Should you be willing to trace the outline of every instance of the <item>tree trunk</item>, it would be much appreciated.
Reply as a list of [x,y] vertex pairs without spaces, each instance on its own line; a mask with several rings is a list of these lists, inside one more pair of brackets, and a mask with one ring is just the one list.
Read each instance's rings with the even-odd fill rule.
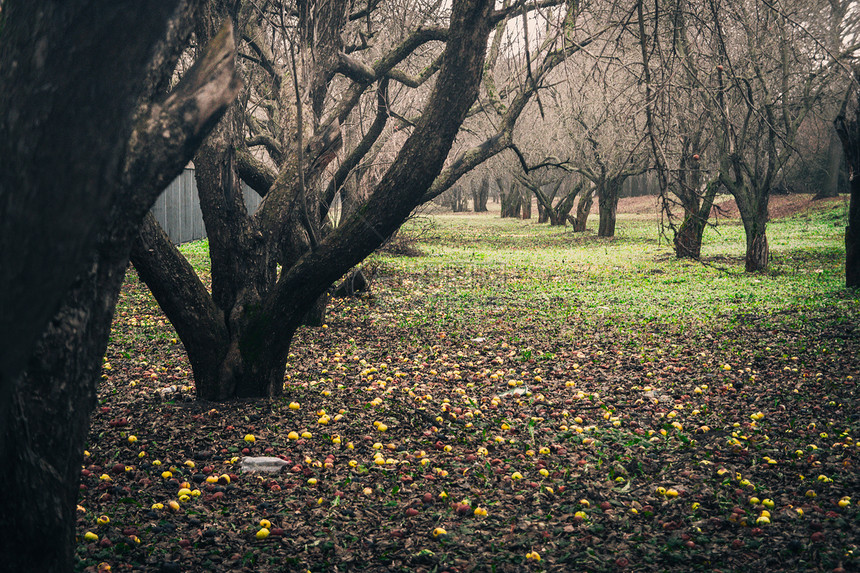
[[182,34],[183,27],[170,28],[169,21],[185,11],[191,11],[194,3],[177,0],[152,0],[104,2],[81,1],[7,0],[0,11],[0,163],[0,348],[0,420],[4,420],[15,380],[23,370],[34,345],[78,275],[88,269],[88,252],[93,248],[118,189],[115,183],[125,150],[125,142],[134,129],[134,113],[146,81],[157,78],[156,68],[172,67],[169,52],[176,48],[175,36]]
[[707,189],[703,198],[701,206],[695,205],[696,209],[685,208],[685,218],[673,240],[676,258],[688,258],[696,260],[700,260],[703,235],[706,227],[718,185],[712,184]]
[[325,323],[325,319],[328,302],[330,297],[328,291],[320,296],[314,304],[305,315],[302,321],[302,326],[320,327]]
[[745,268],[746,272],[762,272],[767,270],[769,262],[769,249],[766,234],[762,228],[761,232],[757,231],[747,236],[747,248],[745,260]]
[[582,184],[580,183],[575,185],[560,202],[551,210],[550,219],[550,225],[553,226],[565,225],[568,220],[576,198],[582,188]]
[[499,187],[501,191],[501,218],[517,217],[521,208],[521,195],[517,187],[515,182],[511,181],[506,191],[504,188],[504,182],[499,179]]
[[[769,263],[769,248],[766,233],[766,229],[768,217],[768,192],[757,190],[757,195],[752,198],[755,203],[752,208],[746,207],[741,214],[745,228],[746,240],[745,272],[762,272],[767,270]],[[738,201],[739,207],[746,202]]]
[[612,179],[605,182],[600,191],[599,196],[599,220],[598,237],[613,237],[615,233],[617,210],[619,195],[623,180],[616,180]]
[[549,211],[545,208],[543,206],[539,201],[537,206],[538,212],[538,223],[541,224],[547,223],[550,219]]
[[577,208],[577,214],[574,223],[574,232],[584,232],[586,229],[587,220],[593,204],[594,187],[589,187],[580,199]]
[[851,192],[849,210],[848,226],[846,228],[845,242],[846,248],[846,286],[849,288],[860,288],[860,175],[856,174],[851,182]]
[[834,127],[831,134],[828,150],[828,170],[826,178],[822,181],[822,185],[818,190],[813,200],[836,197],[839,195],[839,183],[842,164],[844,154],[839,136]]
[[[224,122],[198,153],[198,187],[212,255],[212,294],[210,298],[189,266],[163,263],[181,256],[162,233],[142,234],[132,260],[184,342],[193,367],[198,397],[212,400],[279,395],[283,390],[285,364],[293,336],[309,309],[343,274],[370,254],[406,220],[438,176],[463,121],[478,92],[493,5],[489,0],[462,0],[453,4],[449,36],[443,61],[421,120],[360,208],[324,236],[316,238],[306,219],[315,220],[302,194],[315,187],[320,175],[334,157],[340,133],[338,121],[319,127],[303,147],[309,152],[303,163],[295,152],[286,153],[283,165],[256,214],[249,219],[241,202],[233,166],[230,124]],[[283,265],[275,281],[275,262]]]
[[[76,146],[88,152],[80,171],[64,173],[63,184],[67,190],[103,186],[108,208],[101,214],[97,208],[89,216],[104,215],[94,248],[85,253],[85,272],[80,273],[30,355],[25,373],[17,379],[11,395],[12,414],[3,416],[0,431],[0,459],[5,460],[0,471],[0,502],[6,518],[0,525],[0,553],[8,570],[69,571],[73,570],[74,530],[81,458],[96,394],[113,312],[137,227],[163,188],[180,173],[194,149],[239,90],[231,58],[234,42],[228,29],[218,36],[210,51],[193,66],[170,94],[154,99],[168,80],[191,28],[194,6],[177,5],[157,37],[149,38],[159,47],[145,49],[151,63],[138,75],[111,79],[137,83],[137,108],[127,114],[136,117],[130,132],[124,131],[128,118],[117,118],[117,122],[89,116],[99,130],[95,139],[71,125],[60,122],[60,131],[68,128]],[[128,30],[157,15],[156,8],[141,2],[140,7],[153,13],[129,14],[140,19],[115,32],[121,35],[119,45],[100,45],[96,51],[108,53],[122,67],[122,49],[137,49],[129,44]],[[94,182],[88,172],[98,171],[111,156],[99,148],[103,139],[121,152],[112,159],[113,171]],[[45,164],[44,148],[36,157],[14,163],[21,168],[62,174]],[[90,100],[75,112],[98,114],[115,103],[108,98]],[[104,11],[110,28],[118,25],[114,9]],[[77,83],[83,82],[77,66],[68,71]],[[52,125],[43,127],[43,139],[50,142]],[[93,11],[87,11],[86,24],[93,26]],[[96,65],[97,80],[107,72]],[[37,236],[38,240],[51,245],[49,237]],[[79,225],[82,221],[73,216],[70,221]],[[90,85],[86,96],[95,97]],[[132,7],[115,7],[120,13]],[[62,26],[53,31],[62,36]]]
[[520,196],[521,213],[520,218],[524,220],[531,219],[532,215],[532,203],[531,194],[524,190],[523,191]]
[[700,260],[701,252],[702,238],[706,223],[697,213],[689,213],[685,218],[677,232],[673,240],[676,257],[680,259],[687,258],[696,260]]
[[472,187],[473,209],[474,212],[488,212],[487,205],[489,195],[489,191],[490,183],[488,178],[484,178],[477,182],[473,182]]
[[7,570],[71,571],[75,541],[74,530],[82,455],[89,425],[89,417],[96,404],[96,393],[113,311],[125,271],[125,261],[94,261],[88,273],[79,278],[37,345],[24,374],[16,386],[12,400],[13,413],[4,425],[4,443],[11,445],[3,454],[3,463],[0,467],[0,501],[6,518],[0,526],[0,547]]
[[[853,103],[850,115],[846,114],[849,102],[847,94],[843,108],[834,123],[841,142],[846,163],[851,174],[850,185],[850,197],[848,223],[845,236],[846,254],[845,268],[846,274],[846,288],[860,288],[860,92],[856,91],[852,95]],[[855,82],[860,78],[860,68],[855,68],[854,72]]]
[[744,227],[746,238],[745,272],[761,272],[767,270],[769,262],[769,249],[766,234],[766,229],[768,218],[769,189],[755,187],[754,181],[747,184],[728,181],[727,186],[735,199]]

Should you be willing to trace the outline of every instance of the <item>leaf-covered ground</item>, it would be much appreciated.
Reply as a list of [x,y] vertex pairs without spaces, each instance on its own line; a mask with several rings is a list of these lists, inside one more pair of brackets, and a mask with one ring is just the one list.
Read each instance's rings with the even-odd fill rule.
[[[673,262],[659,245],[634,235],[609,242],[521,223],[485,219],[476,227],[450,220],[423,237],[428,256],[415,260],[378,258],[372,298],[332,301],[326,327],[300,331],[295,341],[283,400],[219,404],[195,402],[189,364],[176,337],[132,272],[123,290],[84,464],[77,524],[79,568],[152,571],[672,571],[857,570],[860,566],[860,429],[856,384],[860,374],[857,296],[838,289],[838,262],[826,237],[810,254],[787,239],[795,222],[771,231],[776,260],[774,273],[747,278],[728,255],[711,265]],[[241,473],[245,455],[275,455],[289,462],[281,474]],[[650,301],[624,300],[629,290]],[[463,253],[451,254],[452,233]],[[786,301],[788,292],[807,293]]]

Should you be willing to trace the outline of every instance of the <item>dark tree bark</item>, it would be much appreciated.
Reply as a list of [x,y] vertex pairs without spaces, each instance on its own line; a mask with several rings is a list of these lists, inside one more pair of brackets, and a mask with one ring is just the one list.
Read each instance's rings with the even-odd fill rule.
[[549,222],[551,226],[562,226],[566,224],[576,199],[583,187],[583,183],[570,184],[569,188],[564,192],[560,201],[553,206],[553,202],[562,188],[570,183],[564,178],[559,178],[553,186],[552,192],[547,193],[539,183],[531,181],[527,175],[517,177],[536,197],[539,211],[539,223]]
[[507,185],[503,179],[499,178],[496,180],[500,190],[501,200],[501,218],[518,217],[521,209],[522,195],[517,187],[516,182],[512,180]]
[[704,231],[706,227],[716,193],[717,185],[712,185],[707,190],[698,209],[685,210],[685,217],[673,239],[674,250],[677,258],[688,258],[696,260],[700,259]]
[[[33,346],[77,275],[88,269],[88,257],[117,189],[113,183],[122,161],[125,141],[133,128],[133,114],[142,83],[153,74],[152,48],[170,32],[167,22],[183,1],[98,2],[78,0],[59,3],[27,0],[9,0],[3,3],[0,43],[0,154],[4,161],[0,174],[0,341],[0,414],[4,414],[14,380],[21,371]],[[133,41],[129,41],[128,30],[135,30]],[[114,137],[104,131],[108,125]]]
[[768,219],[768,206],[769,192],[744,192],[733,194],[738,204],[746,235],[746,244],[745,267],[746,272],[762,272],[767,270],[770,259],[769,247],[766,234],[766,230]]
[[[91,220],[100,222],[92,248],[79,241],[69,256],[81,261],[79,250],[83,250],[83,268],[52,313],[53,317],[39,339],[11,393],[12,412],[2,417],[0,452],[2,459],[0,499],[6,518],[0,526],[0,551],[9,570],[72,571],[73,565],[75,511],[81,459],[114,308],[138,225],[161,191],[183,168],[199,143],[238,91],[232,60],[232,35],[228,29],[168,96],[161,95],[190,32],[197,4],[189,2],[66,3],[62,10],[40,3],[42,10],[37,17],[7,2],[4,6],[4,33],[25,23],[49,35],[44,44],[58,49],[68,40],[72,54],[43,53],[35,58],[52,62],[29,72],[48,84],[68,88],[56,97],[76,104],[64,118],[45,116],[27,126],[6,124],[4,136],[20,132],[25,140],[40,132],[42,141],[65,146],[55,153],[45,149],[18,148],[13,164],[20,173],[44,173],[63,183],[61,190],[46,182],[30,181],[37,187],[24,190],[2,187],[3,204],[11,204],[16,192],[40,194],[46,205],[56,191],[58,204],[68,195],[84,200],[94,189],[102,194],[81,219],[74,209],[72,218],[55,225],[66,230],[44,234],[40,225],[23,235],[47,246]],[[86,75],[65,59],[78,56],[88,62]],[[0,106],[4,111],[22,104],[9,96]],[[7,71],[9,49],[4,35],[2,65]],[[19,255],[32,258],[26,239]],[[70,156],[77,163],[72,170],[62,165]],[[110,89],[92,89],[103,81],[110,82]],[[82,29],[69,28],[67,22],[81,22]],[[13,213],[3,212],[4,223]]]
[[[860,288],[860,93],[856,91],[850,94],[853,100],[849,108],[849,100],[847,96],[843,107],[835,121],[836,129],[841,141],[846,162],[851,174],[850,187],[850,197],[848,223],[845,233],[846,259],[845,265],[846,279],[846,287],[851,288]],[[860,70],[855,70],[855,78],[860,80]]]
[[449,205],[452,211],[456,213],[464,212],[468,210],[468,201],[465,190],[460,186],[455,186],[450,189],[447,194],[449,201]]
[[526,220],[531,219],[532,215],[532,205],[531,194],[520,189],[520,198],[521,210],[520,217],[522,220]]
[[846,286],[849,288],[860,288],[860,177],[856,176],[851,181],[851,192],[848,225],[845,232],[846,258]]
[[[699,163],[699,155],[693,151],[698,147],[698,135],[694,135],[692,145],[685,145],[676,178],[678,187],[677,194],[684,210],[684,218],[673,239],[674,250],[677,258],[690,258],[696,260],[700,259],[703,236],[719,185],[715,180],[706,185],[705,192],[701,194],[702,178]],[[668,212],[668,208],[664,198],[664,212]],[[687,157],[691,158],[688,162]]]

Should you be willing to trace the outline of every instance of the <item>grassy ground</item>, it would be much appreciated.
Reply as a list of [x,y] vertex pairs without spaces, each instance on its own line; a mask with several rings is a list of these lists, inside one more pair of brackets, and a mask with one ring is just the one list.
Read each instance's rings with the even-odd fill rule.
[[[195,402],[189,365],[174,334],[133,274],[124,286],[87,453],[78,521],[80,568],[158,571],[522,571],[856,570],[860,564],[860,479],[857,475],[858,295],[842,288],[844,202],[800,209],[768,226],[774,262],[768,274],[743,274],[743,231],[731,218],[708,230],[703,262],[677,261],[659,234],[657,217],[640,208],[620,217],[614,240],[488,215],[439,215],[410,222],[403,235],[417,237],[423,258],[376,256],[372,297],[332,301],[326,328],[301,330],[294,343],[284,400],[214,405]],[[244,448],[249,455],[281,455],[288,470],[270,477],[239,472]],[[183,247],[198,268],[207,269],[204,243]],[[270,520],[269,537],[258,539],[261,519]],[[178,502],[184,481],[195,494]]]

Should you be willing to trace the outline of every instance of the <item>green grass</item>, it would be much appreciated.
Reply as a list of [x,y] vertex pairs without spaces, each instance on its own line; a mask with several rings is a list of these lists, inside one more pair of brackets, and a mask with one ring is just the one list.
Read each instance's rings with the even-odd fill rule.
[[748,274],[743,270],[744,234],[739,221],[722,219],[717,226],[706,231],[701,262],[676,259],[667,237],[661,237],[657,217],[619,215],[616,238],[598,239],[593,231],[575,233],[570,229],[486,215],[433,215],[429,231],[425,220],[406,226],[404,234],[415,233],[419,225],[423,228],[419,246],[426,254],[425,258],[377,257],[377,261],[400,282],[415,283],[432,274],[431,287],[414,291],[399,288],[380,298],[382,316],[406,299],[441,310],[439,319],[452,328],[464,327],[494,315],[504,315],[507,307],[529,308],[549,325],[566,323],[571,317],[597,324],[608,321],[625,326],[647,323],[677,324],[683,327],[712,326],[738,315],[770,314],[790,309],[815,310],[833,306],[856,305],[857,296],[844,290],[844,207],[771,222],[767,228],[773,261],[768,273]]

